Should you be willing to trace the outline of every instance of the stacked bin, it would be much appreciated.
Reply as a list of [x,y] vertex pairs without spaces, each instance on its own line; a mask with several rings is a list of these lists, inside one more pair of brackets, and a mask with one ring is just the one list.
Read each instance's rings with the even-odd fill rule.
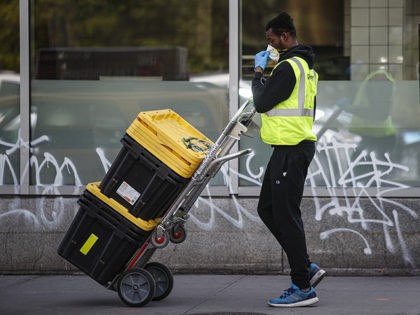
[[156,110],[158,111],[141,112],[132,123],[121,140],[123,147],[107,173],[101,182],[88,184],[79,201],[80,208],[58,249],[58,253],[64,258],[101,284],[105,286],[111,285],[118,275],[124,271],[131,258],[147,239],[181,191],[185,187],[205,156],[205,152],[190,149],[186,146],[185,139],[197,139],[209,145],[214,144],[172,110]]
[[102,194],[99,189],[98,183],[92,183],[87,185],[86,189],[78,201],[80,208],[61,243],[58,249],[58,254],[104,286],[109,286],[115,278],[125,267],[126,263],[138,249],[139,245],[143,243],[148,237],[158,222],[157,220],[147,222],[133,216],[123,207],[111,199]]
[[121,141],[123,146],[116,159],[119,163],[114,162],[106,175],[100,184],[101,191],[107,196],[112,198],[128,209],[130,213],[143,219],[148,220],[161,216],[173,200],[187,183],[188,179],[180,176],[169,168],[142,146],[140,145],[128,135],[124,135]]
[[212,142],[172,110],[158,110],[140,113],[129,127],[122,140],[123,148],[100,184],[101,191],[107,196],[116,200],[128,209],[130,213],[143,219],[147,220],[162,216],[179,194],[182,189],[188,184],[189,180],[205,156],[205,152],[194,151],[186,147],[184,140],[194,138],[202,140],[212,145]]

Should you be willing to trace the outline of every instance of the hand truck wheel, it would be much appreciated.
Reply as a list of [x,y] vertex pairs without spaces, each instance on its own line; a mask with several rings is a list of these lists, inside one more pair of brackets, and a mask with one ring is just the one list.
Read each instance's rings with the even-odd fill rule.
[[169,242],[169,236],[167,231],[163,231],[162,235],[159,237],[158,238],[157,231],[155,230],[152,235],[151,237],[151,241],[152,245],[156,248],[162,248],[167,246]]
[[130,306],[140,307],[147,304],[154,297],[156,286],[154,279],[150,272],[144,269],[138,268],[125,271],[120,277],[117,287],[118,294],[121,300],[126,304]]
[[171,242],[176,244],[181,243],[186,240],[187,234],[186,229],[181,225],[177,224],[176,225],[172,227],[170,234],[170,240]]
[[153,300],[158,301],[162,300],[169,295],[172,290],[174,281],[173,276],[170,270],[164,265],[160,263],[156,262],[151,262],[145,265],[145,269],[150,272],[154,279],[156,284],[156,288]]

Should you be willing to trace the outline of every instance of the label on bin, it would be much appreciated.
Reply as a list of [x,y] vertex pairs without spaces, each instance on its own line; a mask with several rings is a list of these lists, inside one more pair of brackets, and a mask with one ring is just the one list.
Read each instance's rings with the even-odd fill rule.
[[116,192],[119,195],[132,205],[135,203],[141,194],[132,187],[127,183],[124,180]]
[[99,237],[92,233],[80,249],[80,252],[85,255],[87,255],[93,246],[97,241]]

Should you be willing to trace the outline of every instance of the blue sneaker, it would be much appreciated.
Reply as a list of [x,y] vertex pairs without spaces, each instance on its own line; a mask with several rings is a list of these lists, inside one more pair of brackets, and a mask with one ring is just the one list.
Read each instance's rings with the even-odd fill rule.
[[268,305],[275,307],[295,307],[306,306],[311,305],[318,302],[319,300],[312,286],[309,291],[305,292],[299,289],[296,285],[292,283],[290,288],[283,293],[279,298],[273,299],[268,301]]
[[317,286],[324,277],[326,273],[326,271],[320,268],[317,264],[311,262],[309,271],[310,283],[313,288],[314,288]]

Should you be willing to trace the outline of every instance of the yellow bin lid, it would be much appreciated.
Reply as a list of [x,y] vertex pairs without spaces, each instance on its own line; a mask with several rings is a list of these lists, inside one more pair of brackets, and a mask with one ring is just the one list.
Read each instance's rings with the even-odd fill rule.
[[86,190],[87,190],[109,206],[121,215],[134,224],[138,227],[145,231],[150,231],[154,229],[160,222],[160,218],[153,219],[148,221],[146,221],[133,215],[123,206],[117,202],[117,201],[102,194],[99,188],[99,182],[94,182],[86,185]]
[[190,138],[197,139],[211,146],[215,144],[214,143],[175,112],[169,109],[140,112],[136,118],[127,130],[127,134],[140,144],[179,175],[185,178],[190,178],[206,156],[206,151],[196,151],[187,147],[184,142]]

